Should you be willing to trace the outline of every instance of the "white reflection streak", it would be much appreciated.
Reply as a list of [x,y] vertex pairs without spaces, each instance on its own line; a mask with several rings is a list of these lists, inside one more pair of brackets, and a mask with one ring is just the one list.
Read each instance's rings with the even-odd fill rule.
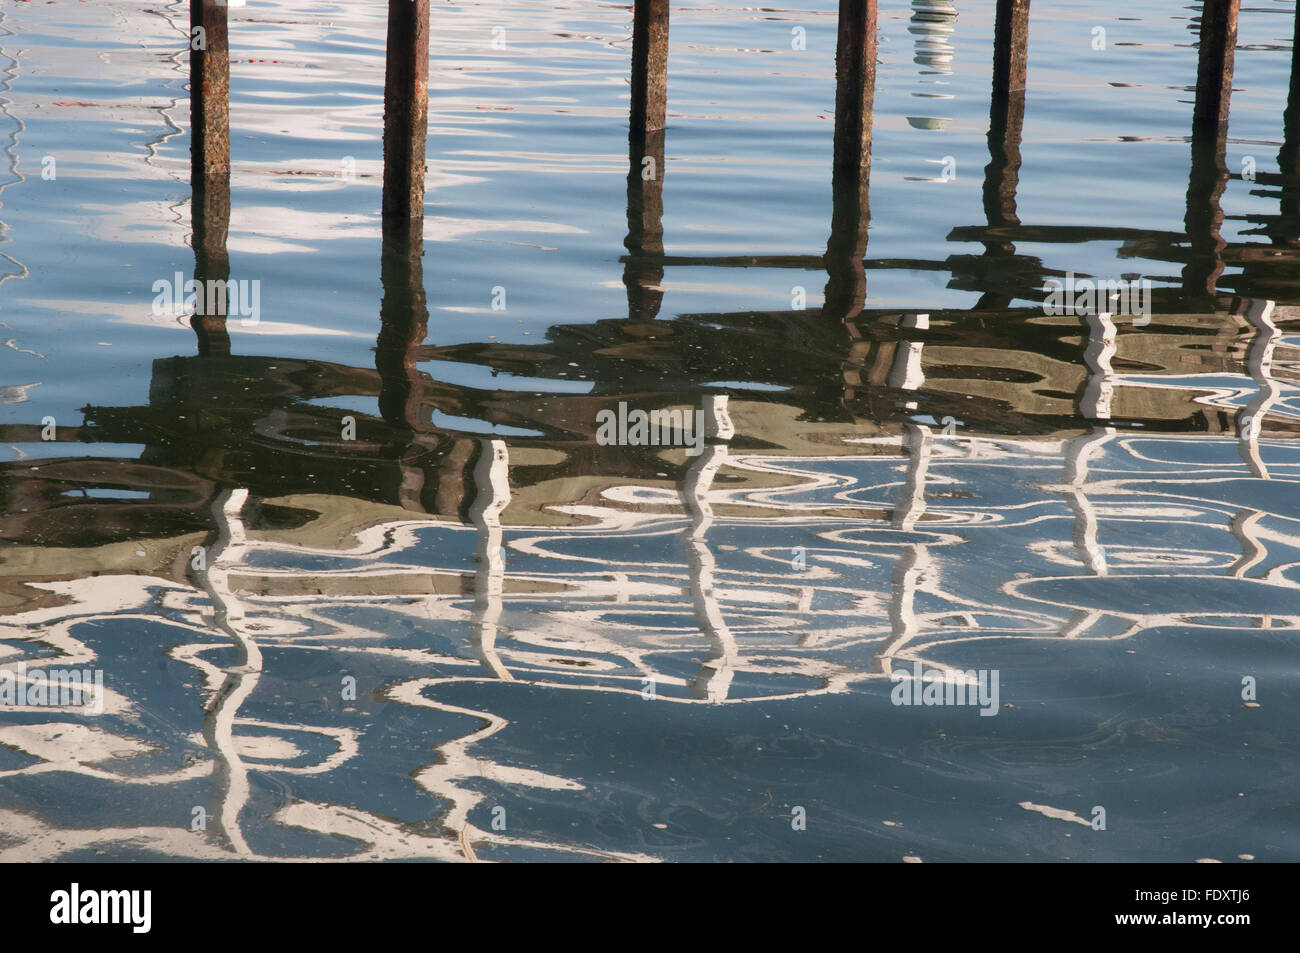
[[[1275,303],[1265,299],[1252,299],[1247,303],[1246,318],[1255,329],[1246,360],[1247,370],[1257,385],[1257,392],[1241,415],[1238,431],[1238,454],[1256,478],[1272,479],[1260,455],[1259,442],[1267,412],[1281,394],[1281,387],[1272,377],[1272,359],[1280,333],[1271,318]],[[1257,533],[1264,514],[1257,509],[1243,509],[1230,520],[1230,529],[1242,546],[1242,554],[1227,571],[1236,578],[1245,578],[1248,571],[1263,562],[1267,555],[1267,549]],[[1266,628],[1270,623],[1269,616],[1261,616],[1261,625]]]
[[[891,639],[881,646],[874,659],[875,671],[887,675],[891,673],[893,659],[900,650],[920,634],[921,629],[915,610],[916,593],[927,572],[934,567],[927,545],[913,542],[902,547],[893,572],[889,613],[891,628]],[[905,425],[904,443],[908,456],[906,476],[892,518],[895,529],[911,534],[917,521],[924,515],[926,482],[933,446],[932,432],[929,427],[909,421]],[[888,378],[889,385],[903,390],[918,390],[925,382],[921,362],[924,342],[910,342],[905,351],[900,347]],[[901,325],[908,328],[929,329],[929,314],[905,315]],[[916,402],[909,402],[905,406],[914,410]]]
[[1088,314],[1089,341],[1084,353],[1084,360],[1089,372],[1085,388],[1080,400],[1080,415],[1088,419],[1097,420],[1109,420],[1115,383],[1110,361],[1116,350],[1116,329],[1110,313]]
[[[1074,516],[1072,540],[1081,563],[1096,576],[1108,576],[1108,568],[1105,551],[1098,539],[1099,523],[1095,507],[1087,495],[1086,488],[1090,463],[1115,435],[1114,428],[1104,427],[1068,440],[1064,448],[1064,492]],[[1095,610],[1081,610],[1074,615],[1061,630],[1060,635],[1066,638],[1075,638],[1092,627],[1105,614]]]
[[688,469],[680,495],[691,519],[691,527],[687,537],[691,593],[696,621],[710,645],[710,655],[689,683],[694,696],[717,704],[726,701],[735,673],[738,648],[723,615],[715,586],[715,559],[707,544],[706,535],[714,517],[708,494],[717,472],[727,459],[728,448],[725,442],[735,433],[727,411],[728,395],[717,395],[706,399],[704,411],[705,438],[709,441],[700,455]]
[[1256,395],[1241,415],[1238,432],[1240,456],[1257,478],[1270,479],[1269,471],[1262,461],[1259,450],[1259,440],[1267,412],[1280,396],[1281,388],[1271,375],[1273,354],[1281,333],[1271,319],[1275,303],[1271,300],[1251,299],[1247,305],[1246,318],[1255,329],[1246,360],[1248,373],[1257,385]]
[[[887,675],[892,671],[892,661],[900,650],[920,634],[921,628],[915,610],[916,593],[934,564],[927,545],[922,543],[903,544],[893,572],[889,613],[892,637],[876,653],[874,661],[875,671]],[[900,498],[893,515],[893,526],[902,532],[912,532],[915,524],[925,512],[925,483],[933,447],[933,437],[929,427],[909,422],[905,426],[905,445],[909,454],[906,478],[900,491]]]
[[247,771],[239,755],[233,735],[233,726],[239,708],[258,685],[262,669],[262,656],[257,644],[245,633],[245,607],[230,589],[228,565],[241,563],[247,544],[241,512],[249,491],[241,488],[223,490],[213,503],[212,510],[218,531],[218,537],[199,576],[201,585],[212,600],[214,628],[232,639],[238,650],[235,664],[226,670],[222,683],[209,703],[202,731],[214,758],[216,819],[218,827],[236,853],[242,856],[252,855],[239,826],[239,816],[250,795]]
[[471,631],[475,655],[485,667],[501,680],[514,681],[513,677],[503,664],[496,649],[496,639],[503,607],[502,600],[505,570],[500,515],[510,501],[508,448],[502,439],[482,439],[480,443],[480,456],[474,468],[474,483],[477,492],[468,514],[477,531],[475,587],[475,597],[471,617]]

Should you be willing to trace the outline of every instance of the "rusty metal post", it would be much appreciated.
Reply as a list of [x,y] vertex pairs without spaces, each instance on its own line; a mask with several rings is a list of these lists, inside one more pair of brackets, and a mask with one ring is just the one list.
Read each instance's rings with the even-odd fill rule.
[[[194,279],[204,289],[209,281],[227,281],[230,275],[227,246],[230,212],[229,60],[227,20],[227,8],[213,0],[191,0],[190,46],[192,238],[195,261]],[[202,306],[190,320],[197,337],[199,356],[229,355],[230,343],[224,314],[205,314]]]

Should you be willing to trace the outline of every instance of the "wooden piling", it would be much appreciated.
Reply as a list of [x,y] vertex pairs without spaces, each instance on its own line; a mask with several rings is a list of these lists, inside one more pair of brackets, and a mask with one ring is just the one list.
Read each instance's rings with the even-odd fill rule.
[[871,145],[872,109],[876,67],[877,27],[877,0],[840,0],[836,63],[836,102],[834,156],[834,173],[840,176],[865,181],[869,174]]
[[[1240,0],[1203,0],[1201,20],[1195,105],[1193,117],[1191,170],[1189,180],[1185,225],[1190,246],[1189,257],[1182,273],[1184,293],[1194,298],[1214,297],[1224,266],[1221,255],[1225,243],[1220,234],[1224,215],[1220,202],[1228,181],[1226,150],[1234,56]],[[1212,307],[1214,302],[1202,302]]]
[[840,0],[836,63],[836,107],[832,180],[832,222],[825,260],[828,276],[823,314],[847,322],[860,313],[865,304],[866,287],[864,261],[870,215],[868,192],[869,185],[877,35],[877,0]]
[[[991,229],[1019,225],[1017,198],[1027,83],[1027,46],[1029,31],[1030,0],[998,0],[996,11],[988,144],[990,160],[984,171],[983,200],[987,223]],[[1005,310],[1010,307],[1014,296],[999,288],[990,287],[984,291],[974,307],[978,310]],[[983,242],[986,257],[1013,259],[1016,254],[1015,243],[1000,235],[989,235]]]
[[427,130],[429,37],[429,0],[389,0],[387,30],[383,148],[384,168],[382,211],[386,237],[391,230],[393,239],[417,245],[423,230],[424,184]]
[[988,224],[994,226],[1019,224],[1016,199],[1021,158],[1020,149],[1025,111],[1030,0],[998,0],[995,24],[993,73],[988,141],[991,160],[985,171],[984,203]]
[[633,40],[631,78],[631,127],[635,135],[664,130],[666,122],[666,97],[669,21],[669,0],[634,0]]
[[1240,0],[1203,0],[1199,37],[1198,71],[1193,123],[1193,135],[1195,139],[1206,140],[1226,139],[1227,132]]
[[[195,261],[194,278],[203,288],[208,281],[228,281],[230,271],[227,244],[230,215],[229,60],[226,8],[211,0],[191,0],[191,33],[190,52],[192,239]],[[195,314],[190,318],[200,356],[219,356],[231,353],[225,314]]]
[[425,342],[428,313],[422,266],[427,130],[429,23],[429,0],[389,0],[384,107],[381,279],[383,294],[380,311],[381,326],[376,345],[376,368],[380,376],[379,412],[398,437],[391,448],[400,472],[399,502],[404,508],[425,512],[432,506],[438,480],[431,479],[432,453],[439,440],[423,426],[421,418],[421,377],[413,350]]

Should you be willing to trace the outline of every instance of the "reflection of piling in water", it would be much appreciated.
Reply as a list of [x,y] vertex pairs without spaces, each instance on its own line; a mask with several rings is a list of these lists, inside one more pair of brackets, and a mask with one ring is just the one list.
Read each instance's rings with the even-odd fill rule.
[[639,134],[634,121],[629,134],[629,165],[627,195],[628,234],[624,244],[629,253],[626,260],[623,279],[627,291],[629,319],[635,320],[652,320],[657,317],[664,296],[660,286],[664,278],[663,211],[663,175],[665,164],[665,134],[663,130]]
[[420,254],[420,240],[408,244],[400,238],[401,227],[392,233],[385,229],[381,266],[383,297],[381,304],[381,326],[376,345],[376,368],[381,378],[379,401],[380,415],[393,426],[413,431],[419,427],[418,367],[412,350],[425,342],[428,314]]
[[237,651],[235,662],[225,672],[221,683],[209,703],[203,726],[203,733],[214,760],[213,814],[218,830],[238,855],[252,855],[239,825],[239,816],[249,797],[247,774],[234,737],[234,723],[240,707],[258,685],[262,669],[262,657],[259,647],[246,631],[244,608],[232,591],[226,566],[239,563],[247,544],[241,512],[249,494],[243,488],[223,490],[213,502],[212,511],[219,535],[208,555],[205,568],[200,575],[200,583],[213,602],[215,629],[232,639]]
[[385,231],[393,230],[398,238],[411,246],[422,234],[427,123],[429,38],[429,0],[389,0],[387,30],[383,151],[385,166],[382,205]]
[[870,215],[868,196],[877,41],[877,0],[840,0],[836,58],[836,104],[832,184],[833,202],[831,233],[825,258],[828,275],[823,313],[846,322],[861,312],[865,302],[865,272],[863,263]]
[[[892,668],[892,660],[902,648],[919,634],[920,627],[915,610],[915,596],[933,563],[927,543],[903,543],[894,567],[889,612],[892,636],[878,650],[873,660],[876,671],[888,674]],[[933,434],[930,427],[908,420],[904,424],[901,444],[908,457],[906,474],[891,520],[893,527],[903,533],[911,533],[927,509],[925,496],[928,472],[934,446]],[[904,350],[900,345],[889,380],[890,386],[909,391],[917,391],[925,381],[921,366],[922,342],[913,342]],[[903,317],[902,326],[920,329],[929,328],[929,314]]]
[[[1259,441],[1267,411],[1280,395],[1280,387],[1272,376],[1272,358],[1280,333],[1272,319],[1274,301],[1255,299],[1246,302],[1245,316],[1255,330],[1246,359],[1248,372],[1257,385],[1257,394],[1241,413],[1238,423],[1238,453],[1255,478],[1270,479],[1271,475],[1260,454]],[[1226,571],[1235,578],[1245,578],[1248,571],[1263,562],[1269,553],[1259,531],[1265,512],[1248,507],[1234,514],[1228,526],[1241,547],[1241,555]],[[1270,625],[1269,616],[1262,616],[1257,624],[1262,628]]]
[[687,470],[680,493],[692,523],[687,538],[690,589],[696,622],[710,644],[710,655],[689,682],[694,697],[720,703],[727,699],[739,653],[735,640],[723,615],[714,582],[716,561],[706,539],[706,534],[713,521],[713,512],[708,495],[716,474],[727,459],[728,451],[727,441],[734,435],[734,428],[727,410],[728,396],[714,395],[704,399],[704,422],[706,443],[702,452]]
[[[1026,95],[1027,64],[1030,0],[999,0],[996,13],[988,142],[990,161],[984,170],[983,201],[989,230],[1019,225],[1017,198]],[[1003,236],[990,234],[984,238],[985,255],[992,258],[1013,259],[1016,255],[1015,244]],[[991,289],[983,292],[974,310],[1003,310],[1010,307],[1014,295]]]
[[379,378],[378,407],[381,416],[389,426],[393,444],[387,450],[397,461],[400,470],[399,503],[403,508],[425,512],[432,503],[429,493],[434,492],[426,466],[428,454],[436,448],[438,437],[421,424],[421,377],[414,350],[425,342],[428,317],[418,236],[409,242],[403,225],[392,230],[385,228],[381,270],[384,295],[381,304],[381,325],[375,349],[375,363]]
[[951,0],[912,0],[913,11],[908,31],[916,37],[914,63],[928,67],[930,71],[943,75],[952,75],[953,48],[946,38],[953,33],[958,12]]
[[1115,380],[1111,362],[1117,348],[1117,331],[1109,313],[1087,314],[1088,338],[1083,357],[1088,373],[1079,401],[1079,414],[1087,420],[1108,421],[1111,417],[1111,406],[1114,392]]
[[624,283],[627,289],[629,316],[631,320],[652,320],[657,317],[662,300],[663,260],[663,179],[665,160],[666,93],[669,27],[669,0],[635,0],[631,73],[631,100],[629,120],[629,164],[627,198],[628,234],[624,244],[629,252],[624,271]]
[[478,562],[474,584],[475,597],[471,617],[471,639],[476,657],[495,677],[512,681],[513,677],[503,664],[495,648],[499,620],[503,610],[502,600],[505,570],[500,515],[510,501],[508,448],[503,440],[485,438],[480,441],[479,454],[473,473],[476,494],[468,514],[477,531],[476,557]]
[[[1083,357],[1088,373],[1078,400],[1078,416],[1095,423],[1090,432],[1071,439],[1064,447],[1066,496],[1075,516],[1073,542],[1081,562],[1094,574],[1104,576],[1108,571],[1105,553],[1098,540],[1099,524],[1095,508],[1087,497],[1086,486],[1090,461],[1114,437],[1115,429],[1109,425],[1114,389],[1114,375],[1111,363],[1117,344],[1117,331],[1110,314],[1101,313],[1087,315],[1088,337]],[[1096,620],[1091,618],[1086,621],[1076,618],[1061,634],[1067,637],[1076,636]]]
[[1294,21],[1294,34],[1288,98],[1283,120],[1284,130],[1283,141],[1278,157],[1279,170],[1282,176],[1281,201],[1282,231],[1290,245],[1294,247],[1300,237],[1300,6],[1298,6]]
[[428,71],[428,0],[389,0],[385,85],[381,275],[384,294],[381,305],[381,327],[376,344],[376,367],[381,379],[378,410],[403,445],[390,448],[401,470],[400,501],[404,509],[421,510],[427,509],[426,473],[419,463],[434,446],[437,438],[421,431],[419,382],[420,376],[413,349],[425,343],[428,314],[422,271]]
[[[1078,558],[1094,575],[1105,576],[1108,572],[1105,552],[1099,542],[1099,523],[1095,507],[1087,495],[1087,483],[1090,464],[1096,456],[1115,435],[1115,428],[1106,426],[1097,426],[1088,433],[1069,439],[1063,447],[1065,493],[1074,516],[1072,539]],[[1072,625],[1060,633],[1067,636],[1078,634],[1082,629],[1077,625]]]
[[[935,566],[927,543],[902,543],[892,574],[889,613],[891,637],[881,645],[873,657],[873,670],[888,675],[892,670],[892,661],[903,648],[921,633],[921,625],[916,613],[915,600]],[[906,422],[902,437],[902,447],[908,455],[906,474],[891,521],[894,528],[903,533],[911,533],[926,510],[926,483],[934,445],[933,435],[929,426]]]
[[1260,455],[1259,440],[1268,411],[1281,395],[1281,387],[1272,375],[1272,358],[1281,333],[1272,320],[1274,301],[1254,298],[1246,303],[1246,317],[1255,332],[1250,344],[1246,360],[1247,370],[1257,387],[1256,394],[1240,414],[1238,422],[1238,453],[1256,478],[1269,479],[1270,474]]
[[[886,379],[889,387],[910,391],[919,390],[924,383],[925,377],[922,365],[923,341],[899,341],[896,347],[893,363]],[[929,315],[925,314],[903,315],[899,323],[900,329],[929,330]],[[907,401],[904,405],[907,410],[914,410],[917,406],[915,401]]]
[[[227,245],[230,212],[229,62],[227,20],[227,8],[213,0],[191,0],[190,88],[191,104],[191,208],[196,282],[204,289],[209,281],[228,281],[230,272]],[[224,314],[195,313],[191,319],[200,356],[229,355],[230,343]]]
[[1225,154],[1238,18],[1239,0],[1204,0],[1201,14],[1196,92],[1193,120],[1191,169],[1187,199],[1186,229],[1191,247],[1188,263],[1183,270],[1183,291],[1191,296],[1213,295],[1224,266],[1221,255],[1225,244],[1220,234],[1224,216],[1220,202],[1228,180]]

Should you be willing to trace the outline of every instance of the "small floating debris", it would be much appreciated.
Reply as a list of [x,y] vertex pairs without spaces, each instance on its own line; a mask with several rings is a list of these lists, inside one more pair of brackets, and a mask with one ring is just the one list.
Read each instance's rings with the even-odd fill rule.
[[1044,805],[1039,805],[1029,801],[1019,802],[1020,807],[1026,810],[1037,812],[1054,819],[1072,822],[1091,828],[1091,823],[1078,815],[1066,810]]

